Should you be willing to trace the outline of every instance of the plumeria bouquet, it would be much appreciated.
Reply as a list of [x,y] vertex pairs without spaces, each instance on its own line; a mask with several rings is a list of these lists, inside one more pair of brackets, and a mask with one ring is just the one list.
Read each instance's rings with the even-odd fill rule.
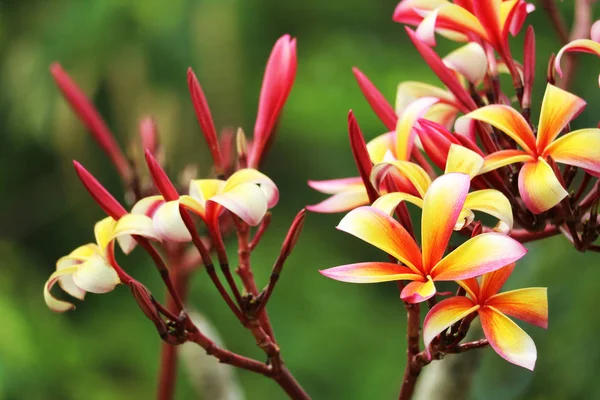
[[[384,251],[380,260],[324,268],[321,275],[342,282],[360,283],[395,282],[407,313],[407,356],[399,399],[412,399],[422,368],[444,356],[489,347],[508,362],[533,370],[538,356],[534,342],[513,318],[543,328],[548,328],[547,288],[534,287],[502,292],[502,287],[515,268],[527,268],[525,243],[561,234],[579,251],[598,251],[600,192],[600,128],[571,129],[571,122],[585,109],[585,101],[567,90],[577,65],[576,51],[600,55],[600,21],[593,23],[592,0],[576,1],[576,27],[569,33],[552,0],[541,2],[564,44],[547,59],[547,74],[535,77],[536,51],[534,27],[523,28],[526,18],[536,7],[524,0],[402,0],[393,12],[393,20],[406,25],[407,36],[441,82],[437,86],[414,81],[400,82],[394,108],[359,69],[352,70],[368,102],[388,131],[366,142],[352,111],[348,114],[348,134],[359,176],[321,181],[309,181],[309,187],[331,196],[307,209],[316,213],[347,213],[336,227]],[[170,179],[154,121],[147,117],[140,122],[136,153],[127,157],[94,107],[58,63],[50,69],[61,92],[114,165],[126,192],[126,206],[117,200],[77,161],[74,169],[90,195],[107,215],[94,226],[95,243],[85,244],[60,259],[44,287],[44,298],[51,311],[63,312],[76,308],[72,303],[56,298],[51,292],[56,283],[69,295],[82,301],[86,293],[107,293],[120,284],[128,285],[135,300],[164,341],[158,399],[173,398],[178,345],[191,341],[221,362],[272,378],[291,399],[311,398],[285,365],[266,308],[286,261],[302,231],[306,211],[300,210],[274,259],[271,276],[261,291],[254,277],[251,256],[271,222],[271,210],[280,198],[275,182],[258,170],[274,138],[278,120],[296,77],[296,40],[286,34],[277,41],[268,60],[259,99],[257,116],[251,141],[240,128],[235,135],[227,131],[217,134],[205,95],[191,68],[188,72],[188,86],[198,121],[212,157],[213,169],[202,179],[182,172],[182,179]],[[216,343],[192,317],[186,304],[191,276],[204,270],[228,308],[265,354],[266,362],[229,351]],[[150,256],[167,290],[166,302],[161,302],[117,261],[139,246]],[[456,49],[442,58],[434,49],[439,36],[456,43]],[[512,49],[508,38],[525,30],[522,58]],[[541,105],[531,102],[535,78],[546,85]],[[235,278],[225,241],[237,237]],[[500,75],[507,74],[512,85],[501,85]],[[421,215],[419,220],[408,209],[414,205]],[[536,125],[531,114],[540,114]],[[422,320],[421,308],[429,309]]]

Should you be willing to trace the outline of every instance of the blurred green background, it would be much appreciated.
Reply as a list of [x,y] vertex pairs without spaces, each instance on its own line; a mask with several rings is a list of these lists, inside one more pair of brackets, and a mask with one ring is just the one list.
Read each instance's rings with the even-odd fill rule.
[[[140,312],[125,286],[103,296],[90,295],[74,312],[59,316],[45,308],[41,286],[54,269],[55,260],[80,245],[93,240],[92,224],[103,216],[77,180],[70,160],[78,159],[114,193],[123,196],[117,175],[58,93],[47,67],[58,60],[93,100],[126,149],[137,139],[137,124],[142,115],[155,115],[172,174],[191,162],[207,172],[209,159],[195,118],[186,85],[186,67],[193,66],[205,90],[217,125],[252,131],[264,66],[273,42],[285,32],[298,38],[298,75],[280,125],[278,136],[264,169],[280,186],[282,200],[274,210],[273,224],[252,262],[260,287],[265,283],[289,222],[300,208],[324,198],[306,187],[306,180],[356,175],[345,131],[347,110],[353,108],[368,140],[385,130],[364,101],[350,70],[355,65],[362,69],[391,100],[400,80],[436,81],[408,41],[401,26],[390,21],[395,0],[367,0],[282,2],[277,0],[183,1],[1,0],[0,5],[0,312],[0,399],[150,399],[155,393],[160,341],[152,325]],[[323,278],[317,270],[345,263],[384,258],[382,254],[333,228],[342,216],[310,214],[297,249],[289,260],[268,309],[287,365],[315,399],[393,399],[397,394],[405,362],[404,309],[394,284],[348,285]],[[530,251],[509,282],[508,287],[549,286],[550,330],[526,327],[538,346],[538,366],[533,373],[504,362],[490,348],[485,350],[470,399],[543,399],[600,398],[596,374],[600,359],[598,304],[600,300],[600,269],[595,254],[580,255],[561,236],[530,245]],[[229,314],[203,272],[194,277],[191,304],[214,323],[230,349],[262,359],[251,338]],[[599,62],[591,56],[586,56],[572,90],[591,104],[573,126],[595,126],[600,95],[596,84]],[[548,55],[560,46],[541,9],[528,20],[537,28],[539,81],[534,96],[539,105]],[[237,373],[247,399],[283,399],[279,387],[263,377],[242,371]],[[137,252],[121,264],[162,298],[158,275],[143,253]],[[178,399],[195,398],[189,377],[181,371],[177,389]],[[572,20],[571,2],[563,3],[565,18]],[[445,54],[452,46],[440,39],[439,53]],[[516,38],[514,54],[520,59],[521,40]]]

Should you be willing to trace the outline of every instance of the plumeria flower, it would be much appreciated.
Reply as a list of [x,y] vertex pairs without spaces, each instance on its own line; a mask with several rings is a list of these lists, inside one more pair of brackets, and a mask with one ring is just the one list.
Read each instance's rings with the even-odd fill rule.
[[600,129],[583,129],[571,132],[557,139],[559,135],[569,122],[581,112],[586,104],[585,100],[548,83],[542,104],[537,133],[537,137],[521,114],[512,108],[504,105],[491,105],[483,107],[464,116],[487,123],[508,134],[523,150],[502,150],[486,156],[484,165],[480,173],[485,173],[509,164],[524,162],[519,174],[518,184],[521,197],[529,210],[537,214],[552,208],[568,195],[546,160],[550,156],[557,162],[586,169],[593,173],[600,173]]
[[[381,163],[384,159],[401,160],[409,160],[415,138],[413,130],[416,121],[424,116],[431,107],[440,100],[432,97],[422,97],[415,100],[404,108],[396,124],[396,130],[379,136],[368,143],[367,148],[371,160],[374,164]],[[333,213],[347,211],[363,205],[369,204],[369,199],[363,182],[360,177],[316,181],[308,181],[309,186],[318,191],[332,195],[331,197],[317,204],[306,207],[309,211],[324,213]],[[398,189],[411,193],[417,194],[416,190],[406,178],[399,176],[395,183]]]
[[146,216],[129,214],[116,221],[110,216],[96,223],[94,230],[97,243],[90,243],[79,247],[68,255],[61,258],[57,261],[56,270],[47,281],[44,286],[44,299],[51,310],[57,312],[64,312],[76,308],[72,303],[56,299],[50,292],[57,282],[66,293],[80,300],[84,299],[86,292],[101,294],[112,291],[121,281],[112,264],[114,260],[114,240],[131,237],[129,235],[140,235],[154,240],[158,240],[152,227],[152,221]]
[[434,31],[453,40],[466,41],[473,36],[477,37],[489,43],[505,59],[510,56],[508,45],[508,32],[515,36],[519,31],[527,14],[534,10],[534,6],[522,0],[457,1],[453,3],[445,0],[402,0],[396,8],[393,17],[394,21],[414,25],[419,25],[417,32],[418,36],[429,44],[434,44],[433,39]]
[[[561,61],[562,55],[566,52],[581,52],[594,54],[600,57],[600,19],[592,25],[590,33],[591,40],[589,39],[577,39],[570,42],[561,48],[557,54],[554,62],[554,66],[559,75],[562,77],[563,73],[561,67]],[[600,74],[599,76],[599,86],[600,84]]]
[[191,180],[189,190],[189,195],[180,196],[179,200],[167,201],[160,195],[147,197],[136,203],[130,213],[146,215],[152,218],[154,228],[158,236],[165,240],[177,242],[187,242],[191,241],[191,236],[180,215],[180,204],[199,216],[208,224],[215,223],[219,215],[226,209],[239,217],[245,222],[252,226],[258,225],[263,218],[269,208],[274,207],[278,201],[279,193],[275,183],[264,174],[254,169],[246,168],[237,171],[226,180],[214,179],[207,179]]
[[475,312],[479,315],[484,334],[492,347],[501,357],[512,363],[533,371],[537,356],[535,344],[529,335],[507,316],[511,316],[518,319],[546,329],[548,325],[548,311],[547,288],[528,288],[498,293],[512,272],[515,264],[510,264],[503,268],[483,275],[480,282],[474,278],[458,282],[467,292],[467,296],[458,296],[445,299],[432,308],[424,320],[423,335],[426,350],[428,349],[434,338],[455,323]]
[[[394,170],[408,179],[414,186],[418,193],[414,195],[409,193],[399,192],[389,193],[382,196],[373,203],[373,207],[392,215],[399,204],[404,201],[423,207],[423,200],[432,184],[429,177],[422,168],[413,163],[405,161],[391,161],[378,164],[372,170],[372,184],[377,188],[382,179],[390,170]],[[480,211],[497,218],[499,221],[494,230],[498,232],[507,233],[512,229],[513,223],[512,209],[509,201],[503,193],[493,189],[484,189],[469,193],[466,197],[459,217],[455,226],[455,230],[460,230],[471,223],[474,219],[474,211]],[[484,163],[484,159],[478,154],[462,146],[452,144],[448,152],[445,173],[463,173],[473,178],[479,173]]]
[[339,281],[357,283],[370,283],[403,280],[412,281],[401,291],[401,297],[404,301],[416,303],[426,300],[436,294],[435,281],[451,281],[468,279],[500,268],[523,257],[527,251],[521,244],[506,235],[494,232],[482,234],[472,238],[444,257],[445,251],[462,210],[469,190],[470,180],[468,175],[460,173],[450,173],[437,178],[430,186],[423,199],[421,249],[402,225],[383,211],[376,208],[367,206],[358,208],[347,214],[338,225],[338,229],[351,234],[388,253],[404,265],[387,262],[367,262],[340,266],[321,271],[323,275]]

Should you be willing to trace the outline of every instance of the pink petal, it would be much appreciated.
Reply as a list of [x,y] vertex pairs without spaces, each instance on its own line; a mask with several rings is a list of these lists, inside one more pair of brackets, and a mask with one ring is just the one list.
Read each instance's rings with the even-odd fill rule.
[[320,271],[321,274],[332,279],[344,282],[357,283],[373,283],[402,280],[409,280],[422,279],[422,276],[416,274],[410,269],[406,267],[391,263],[375,262],[365,262],[340,266]]
[[322,213],[334,213],[350,211],[360,206],[369,205],[369,199],[366,191],[363,187],[355,189],[350,189],[336,194],[316,204],[307,206],[306,209],[313,212]]
[[523,201],[529,210],[535,214],[539,214],[555,206],[564,198],[569,194],[560,183],[551,167],[541,157],[535,162],[526,162],[521,169],[519,175],[518,180],[519,192]]
[[407,284],[402,291],[400,296],[403,301],[410,303],[419,303],[427,300],[432,297],[436,294],[435,284],[429,276],[425,282],[421,281],[413,281]]
[[429,346],[435,337],[454,324],[470,314],[478,310],[480,306],[476,304],[469,298],[462,296],[456,296],[443,300],[437,304],[430,310],[425,318],[423,325],[423,338],[426,350],[429,350]]

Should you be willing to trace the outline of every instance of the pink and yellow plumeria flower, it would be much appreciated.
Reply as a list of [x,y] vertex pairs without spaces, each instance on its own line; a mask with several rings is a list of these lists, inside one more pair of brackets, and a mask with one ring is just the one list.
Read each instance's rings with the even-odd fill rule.
[[57,282],[65,292],[82,301],[87,292],[100,294],[112,291],[120,282],[119,277],[111,264],[114,260],[114,240],[125,239],[123,244],[133,235],[140,235],[154,240],[158,240],[152,227],[152,221],[147,217],[140,215],[126,215],[118,221],[108,217],[96,223],[94,230],[97,243],[90,243],[79,247],[68,255],[61,258],[57,261],[56,270],[47,281],[44,286],[44,299],[51,310],[57,312],[64,312],[76,308],[72,303],[56,299],[50,292],[52,288]]
[[520,243],[503,234],[493,232],[479,235],[469,240],[444,257],[445,251],[451,235],[463,208],[470,184],[470,176],[460,173],[450,173],[437,178],[430,186],[423,199],[421,251],[414,240],[401,224],[384,212],[376,208],[367,206],[358,208],[347,214],[338,225],[338,229],[349,233],[386,252],[406,266],[385,262],[367,262],[340,266],[321,271],[323,275],[339,281],[357,283],[370,283],[403,280],[412,281],[402,290],[401,297],[404,301],[416,303],[426,300],[436,294],[435,281],[451,281],[468,279],[500,268],[523,257],[527,251]]
[[[375,188],[377,188],[385,174],[392,170],[404,176],[414,185],[418,193],[414,195],[409,193],[397,192],[385,194],[375,201],[372,206],[392,215],[398,205],[403,201],[409,202],[422,208],[424,197],[432,184],[430,178],[420,166],[407,161],[391,161],[380,163],[373,167],[371,179]],[[472,192],[467,195],[454,230],[459,230],[468,225],[474,220],[474,211],[480,211],[497,218],[499,221],[494,230],[498,232],[507,233],[512,230],[513,222],[512,207],[505,195],[495,189],[485,189]],[[463,173],[472,178],[479,173],[484,163],[484,159],[476,153],[462,146],[452,144],[448,153],[445,173]]]
[[571,132],[557,139],[558,136],[568,123],[580,113],[586,104],[584,100],[549,83],[542,102],[537,137],[521,114],[509,106],[501,105],[489,105],[474,111],[464,116],[487,123],[508,134],[523,150],[502,150],[486,156],[484,165],[480,173],[485,173],[509,164],[520,162],[524,163],[519,174],[518,184],[521,197],[529,210],[537,214],[552,208],[568,195],[567,191],[563,188],[546,160],[550,156],[557,162],[583,168],[595,173],[600,173],[600,129],[583,129]]
[[422,39],[431,44],[434,31],[453,40],[466,41],[473,35],[487,42],[499,52],[503,58],[509,55],[508,48],[508,32],[515,36],[519,31],[527,14],[534,10],[534,6],[522,0],[491,0],[487,1],[459,0],[452,2],[445,0],[402,0],[396,8],[393,17],[394,21],[414,25],[419,25],[417,32]]
[[458,296],[445,299],[432,308],[424,320],[423,337],[427,350],[434,338],[455,323],[477,311],[485,335],[493,349],[502,357],[512,363],[533,370],[537,356],[535,344],[529,335],[510,319],[507,315],[543,328],[547,328],[548,322],[547,288],[528,288],[498,293],[512,272],[515,264],[511,264],[496,271],[485,274],[481,277],[481,284],[475,278],[458,282],[467,292],[468,296]]
[[[562,77],[563,75],[561,67],[561,61],[562,55],[566,52],[581,52],[594,54],[600,57],[600,19],[592,25],[590,33],[591,40],[589,39],[577,39],[570,42],[560,49],[555,59],[554,66],[559,75]],[[599,76],[599,86],[600,84],[600,74]]]
[[237,171],[226,180],[212,179],[191,180],[189,190],[189,195],[183,195],[176,201],[170,201],[166,202],[162,196],[150,196],[139,201],[132,209],[132,214],[139,214],[151,217],[156,234],[162,239],[177,242],[187,242],[191,241],[191,236],[180,215],[180,204],[199,216],[208,223],[214,223],[223,210],[227,209],[247,223],[252,226],[258,225],[268,210],[277,204],[279,195],[278,190],[274,182],[264,174],[254,169],[248,168]]
[[[424,116],[432,106],[440,100],[432,97],[422,97],[415,100],[404,108],[397,122],[396,131],[388,132],[375,138],[366,145],[371,161],[376,164],[381,162],[385,159],[402,160],[409,160],[415,138],[413,130],[416,121]],[[366,190],[360,177],[347,178],[308,182],[309,186],[316,190],[333,196],[317,204],[306,207],[309,211],[324,213],[334,213],[348,211],[362,205],[370,204]],[[417,194],[417,189],[401,175],[395,183],[398,188],[409,193]]]

